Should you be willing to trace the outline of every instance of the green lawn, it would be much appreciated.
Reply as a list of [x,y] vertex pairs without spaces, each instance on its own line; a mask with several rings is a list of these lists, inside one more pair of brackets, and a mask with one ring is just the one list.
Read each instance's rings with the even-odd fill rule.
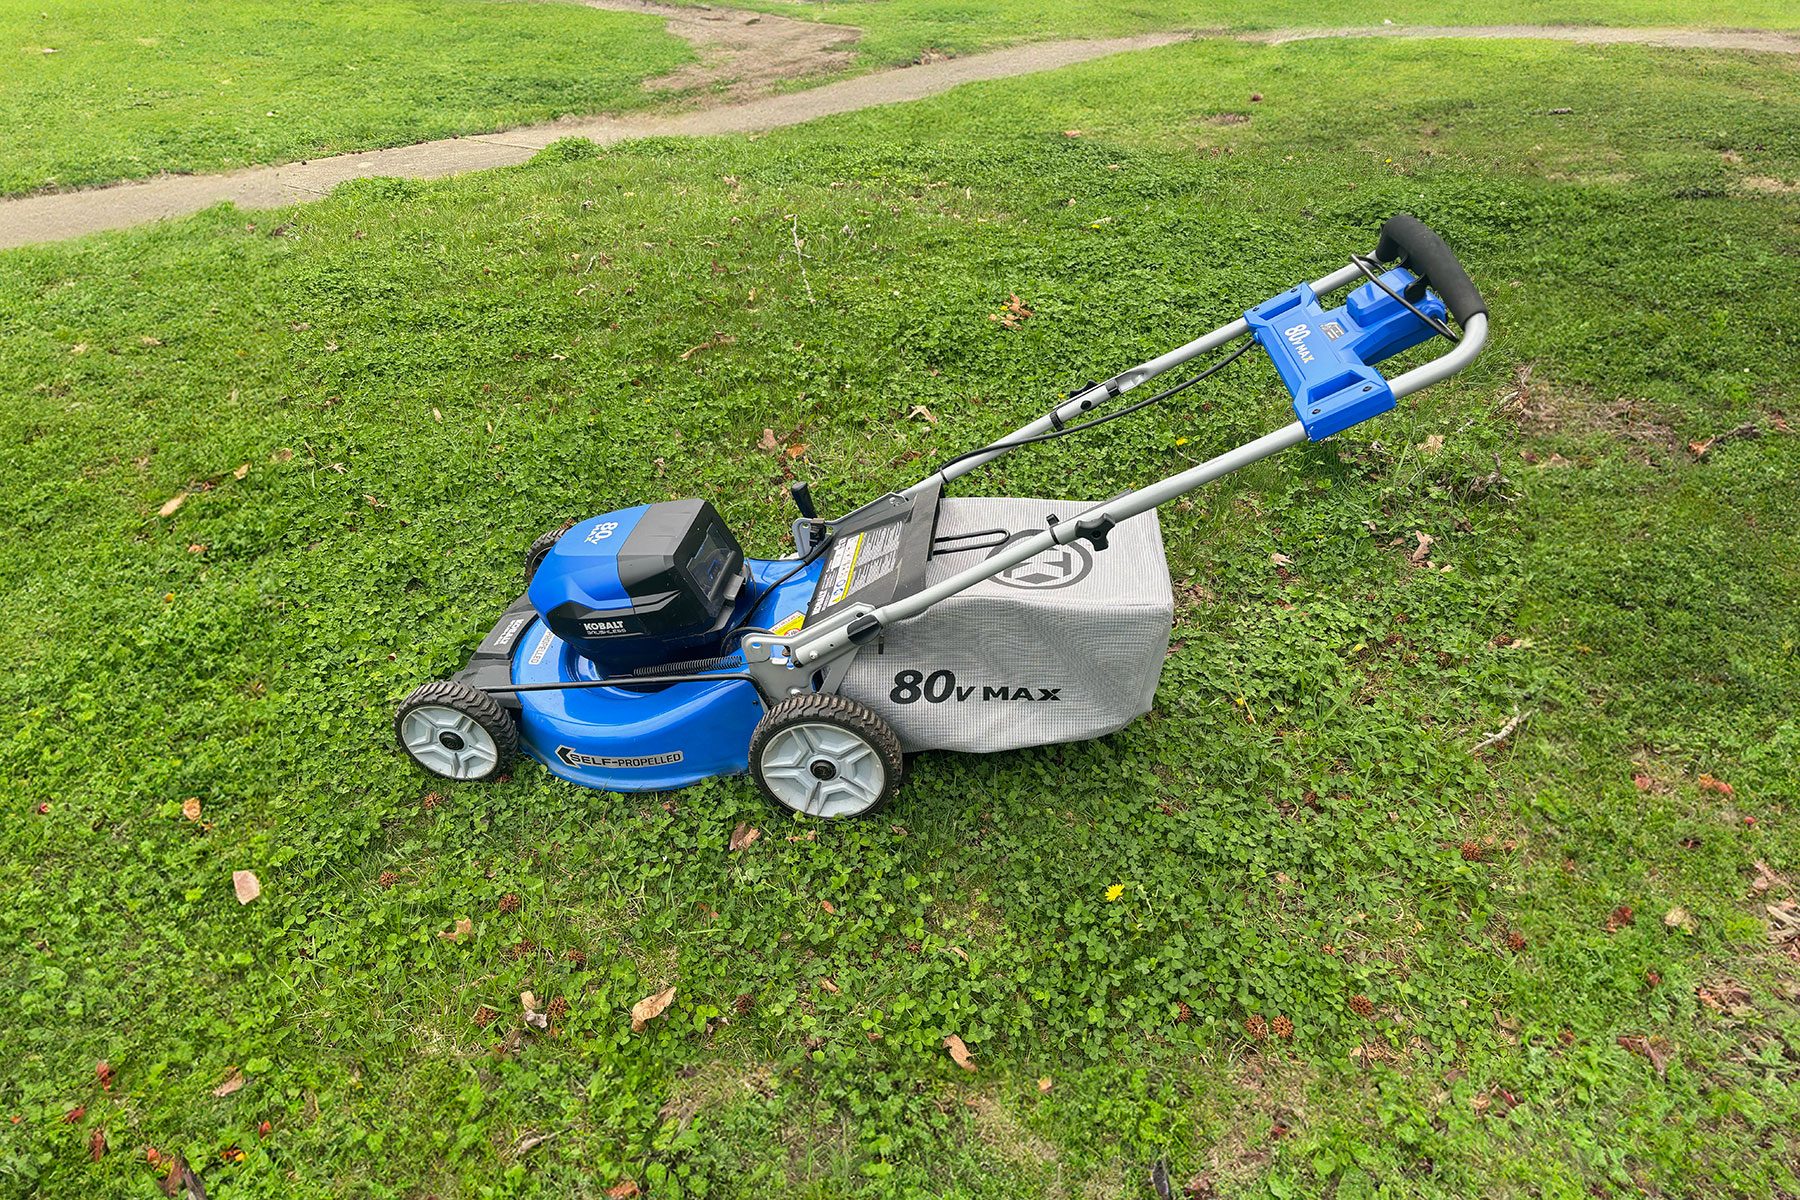
[[[1184,45],[747,139],[554,148],[530,166],[430,184],[370,180],[285,213],[210,212],[181,223],[0,256],[0,795],[1,1180],[8,1196],[150,1196],[146,1148],[187,1157],[213,1196],[513,1196],[686,1195],[1143,1196],[1155,1161],[1201,1196],[1776,1196],[1800,1191],[1800,964],[1767,936],[1800,873],[1800,623],[1800,388],[1795,383],[1800,92],[1789,60],[1525,44]],[[1457,245],[1493,304],[1496,343],[1475,371],[1331,442],[1288,454],[1163,512],[1181,609],[1155,713],[1103,741],[987,757],[924,754],[883,820],[818,827],[776,817],[740,778],[661,797],[584,793],[527,764],[495,787],[434,787],[391,747],[391,706],[419,681],[453,671],[517,588],[525,544],[562,519],[639,501],[705,495],[759,554],[783,549],[782,469],[755,448],[765,425],[807,446],[795,467],[837,509],[1014,425],[1072,384],[1148,356],[1342,260],[1397,209],[1421,214]],[[1025,495],[1104,496],[1291,419],[1268,365],[1253,358],[1138,421],[1012,458],[980,486]],[[552,1035],[522,1031],[521,991],[561,1002]],[[627,1008],[673,983],[671,1011],[633,1035]],[[1502,749],[1469,753],[1515,711],[1531,715]],[[1014,331],[988,319],[1016,292],[1035,313]],[[231,872],[257,871],[262,898],[240,907]],[[979,1069],[959,1071],[940,1046],[963,1037]],[[747,850],[726,849],[738,822],[764,830]]]
[[204,5],[167,0],[0,0],[0,195],[80,186],[159,173],[213,171],[486,131],[553,117],[640,106],[649,99],[638,84],[693,59],[687,45],[665,33],[661,19],[554,3],[512,3],[501,0],[323,0],[297,5],[264,0],[215,0]]
[[1495,5],[1446,5],[1437,0],[1351,0],[1326,7],[1304,0],[1249,4],[1236,0],[962,0],[952,4],[935,0],[731,0],[733,6],[862,27],[865,32],[857,47],[869,64],[907,63],[926,51],[961,54],[1008,43],[1059,37],[1089,37],[1175,29],[1227,30],[1367,26],[1389,21],[1415,25],[1476,25],[1527,23],[1786,29],[1800,28],[1800,9],[1785,0],[1507,0]]

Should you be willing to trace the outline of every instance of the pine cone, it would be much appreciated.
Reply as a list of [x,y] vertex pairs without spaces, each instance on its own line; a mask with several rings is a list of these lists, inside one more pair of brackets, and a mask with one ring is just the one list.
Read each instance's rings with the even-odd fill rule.
[[1294,1027],[1290,1019],[1284,1015],[1279,1015],[1272,1021],[1272,1030],[1277,1037],[1284,1039],[1292,1038]]
[[1363,994],[1356,994],[1351,997],[1349,1005],[1353,1012],[1365,1018],[1373,1018],[1376,1008],[1370,998]]
[[515,893],[507,893],[501,897],[498,903],[498,910],[502,913],[515,913],[522,907],[520,897]]
[[1246,1019],[1244,1026],[1246,1035],[1253,1041],[1259,1043],[1265,1040],[1268,1034],[1268,1026],[1266,1020],[1260,1015],[1253,1014]]

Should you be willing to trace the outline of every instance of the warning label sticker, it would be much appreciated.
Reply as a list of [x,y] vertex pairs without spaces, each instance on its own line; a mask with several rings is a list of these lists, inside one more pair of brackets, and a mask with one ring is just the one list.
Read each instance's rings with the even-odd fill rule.
[[771,632],[780,635],[786,635],[798,632],[803,628],[805,620],[805,613],[797,611],[792,613],[771,627]]
[[846,598],[853,592],[896,571],[899,567],[901,538],[905,525],[904,519],[898,519],[862,532],[835,546],[829,556],[811,607],[811,614],[815,616]]

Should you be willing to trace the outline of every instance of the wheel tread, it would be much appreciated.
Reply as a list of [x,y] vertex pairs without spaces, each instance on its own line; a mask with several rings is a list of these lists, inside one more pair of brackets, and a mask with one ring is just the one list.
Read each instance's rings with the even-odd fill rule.
[[[519,730],[516,720],[500,703],[487,693],[456,680],[433,680],[420,685],[397,706],[393,725],[395,737],[405,751],[401,733],[401,723],[411,710],[428,704],[461,710],[481,724],[494,739],[498,762],[488,778],[501,774],[517,755],[519,747]],[[428,771],[424,764],[416,764]]]
[[753,732],[749,749],[751,776],[771,802],[792,812],[763,780],[757,763],[764,745],[781,728],[803,721],[824,721],[837,724],[864,739],[881,757],[885,776],[883,792],[877,800],[855,816],[865,816],[885,806],[895,794],[903,769],[903,755],[897,734],[879,715],[865,705],[835,693],[812,693],[785,699],[768,710]]

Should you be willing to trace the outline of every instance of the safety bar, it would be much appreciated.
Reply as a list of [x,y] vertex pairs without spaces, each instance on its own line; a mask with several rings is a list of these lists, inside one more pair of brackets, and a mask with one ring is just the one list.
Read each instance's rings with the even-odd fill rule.
[[[1241,317],[1164,354],[1079,391],[1047,413],[993,443],[982,452],[964,457],[933,473],[947,483],[989,463],[1029,439],[1103,407],[1139,385],[1189,361],[1250,333],[1248,322]],[[1361,268],[1352,263],[1312,282],[1311,289],[1321,297],[1362,278]],[[922,491],[933,476],[929,475],[905,491],[909,496]]]

